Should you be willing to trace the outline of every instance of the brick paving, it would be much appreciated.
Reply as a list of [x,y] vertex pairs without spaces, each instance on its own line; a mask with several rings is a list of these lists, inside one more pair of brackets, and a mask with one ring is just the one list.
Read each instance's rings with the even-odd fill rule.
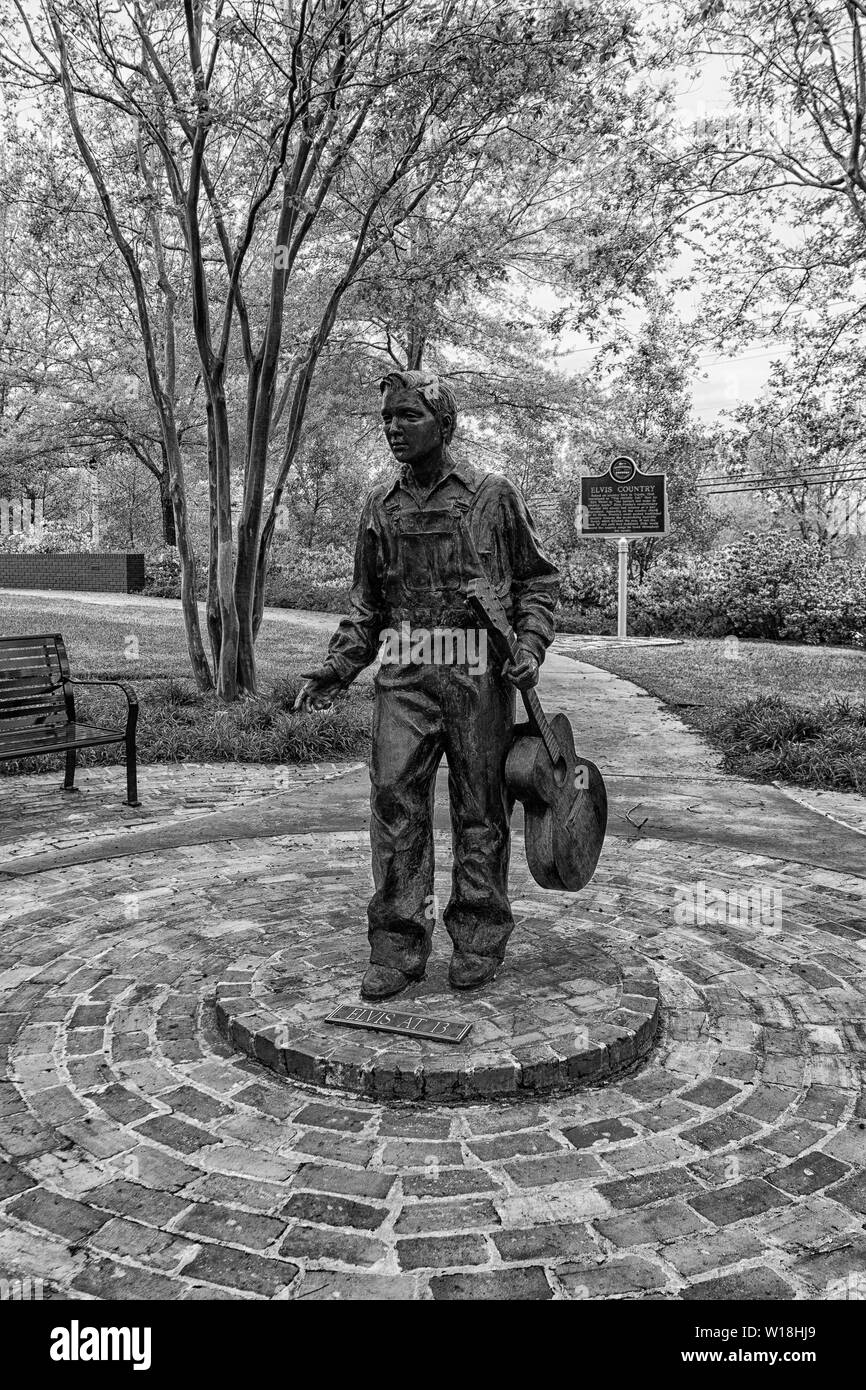
[[[613,950],[578,903],[559,893],[556,910],[526,873],[516,872],[515,931],[506,967],[482,993],[456,993],[447,984],[447,954],[438,952],[428,965],[426,978],[403,993],[398,1001],[372,1009],[358,1000],[358,983],[365,964],[365,936],[359,927],[369,890],[368,845],[357,833],[334,836],[312,860],[302,850],[294,858],[293,912],[287,921],[281,907],[257,940],[257,954],[237,962],[217,985],[216,1016],[219,1030],[244,1052],[281,1075],[381,1100],[464,1100],[526,1095],[600,1084],[638,1062],[651,1050],[660,1022],[659,986],[647,959],[634,950]],[[471,1031],[460,1045],[367,1029],[363,1032],[326,1021],[337,1003],[348,1003],[370,1018],[388,1019],[393,1008],[405,1014],[470,1025]],[[439,834],[436,859],[447,864],[447,837]],[[440,902],[448,888],[444,869],[440,874]],[[326,912],[318,899],[325,891]]]
[[[866,880],[847,847],[839,862],[794,857],[785,839],[713,844],[704,833],[636,833],[621,799],[595,880],[580,896],[543,894],[547,910],[615,955],[637,952],[648,961],[664,1000],[662,1027],[651,1057],[630,1075],[572,1093],[453,1105],[369,1101],[277,1076],[229,1044],[216,1028],[215,989],[231,970],[270,962],[283,922],[298,930],[330,920],[331,907],[356,922],[358,963],[364,957],[365,774],[355,766],[310,770],[274,789],[272,769],[146,769],[144,826],[117,807],[116,769],[88,769],[77,804],[60,797],[54,776],[0,779],[4,927],[0,976],[0,1276],[42,1278],[53,1293],[77,1298],[550,1299],[855,1298],[866,1289]],[[537,915],[540,903],[517,844],[512,881],[518,912]],[[682,887],[700,882],[728,907],[700,919],[682,910]],[[738,790],[758,816],[767,788]],[[444,970],[448,945],[439,926],[433,965]],[[438,855],[442,894],[447,893],[447,854]]]

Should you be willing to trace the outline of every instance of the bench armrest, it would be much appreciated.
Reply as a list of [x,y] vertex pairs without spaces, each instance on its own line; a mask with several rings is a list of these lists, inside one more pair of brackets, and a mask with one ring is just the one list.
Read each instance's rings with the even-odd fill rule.
[[137,696],[132,687],[125,682],[113,680],[100,680],[72,679],[64,683],[73,686],[116,686],[123,691],[128,703],[127,730],[127,737],[132,736],[136,726],[139,708]]
[[130,685],[124,682],[115,680],[94,680],[80,679],[74,678],[67,683],[74,685],[112,685],[122,689],[130,706],[138,704],[136,693]]

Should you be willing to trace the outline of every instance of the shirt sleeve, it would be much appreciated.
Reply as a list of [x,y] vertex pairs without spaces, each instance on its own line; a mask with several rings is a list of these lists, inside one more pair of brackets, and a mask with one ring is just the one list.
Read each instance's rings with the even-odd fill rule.
[[560,573],[544,550],[533,520],[523,497],[518,489],[511,485],[503,497],[505,533],[509,544],[512,573],[512,625],[519,641],[540,663],[555,635],[554,615],[560,587]]
[[353,580],[349,604],[349,613],[340,623],[329,644],[325,665],[333,669],[342,684],[347,685],[375,659],[380,645],[379,636],[383,626],[382,567],[381,529],[377,522],[374,493],[366,498],[360,522],[355,550]]

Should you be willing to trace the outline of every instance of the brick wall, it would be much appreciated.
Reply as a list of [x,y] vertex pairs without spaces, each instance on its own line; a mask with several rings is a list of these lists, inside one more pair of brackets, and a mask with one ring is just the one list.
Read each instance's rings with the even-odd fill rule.
[[81,553],[59,554],[46,553],[30,554],[4,554],[0,550],[0,588],[108,592],[137,592],[143,587],[145,576],[143,554],[111,554]]

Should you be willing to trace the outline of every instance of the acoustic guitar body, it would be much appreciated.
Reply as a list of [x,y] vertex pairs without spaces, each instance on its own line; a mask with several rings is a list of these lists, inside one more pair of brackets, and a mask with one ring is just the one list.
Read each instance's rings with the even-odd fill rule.
[[545,745],[530,723],[518,724],[506,759],[505,777],[510,793],[524,805],[526,856],[532,876],[543,888],[576,892],[586,886],[595,871],[604,839],[607,820],[607,799],[604,781],[595,764],[576,755],[572,727],[566,715],[560,712],[548,720],[562,754],[555,766]]
[[[603,844],[607,820],[607,798],[603,778],[594,763],[576,755],[572,728],[568,717],[561,712],[548,719],[533,688],[520,691],[529,722],[515,726],[504,769],[506,785],[513,797],[524,805],[526,858],[533,877],[541,887],[563,891],[579,891],[589,882],[595,870]],[[503,662],[519,660],[518,644],[500,599],[486,579],[473,578],[467,584],[467,604],[489,634],[496,653]]]

